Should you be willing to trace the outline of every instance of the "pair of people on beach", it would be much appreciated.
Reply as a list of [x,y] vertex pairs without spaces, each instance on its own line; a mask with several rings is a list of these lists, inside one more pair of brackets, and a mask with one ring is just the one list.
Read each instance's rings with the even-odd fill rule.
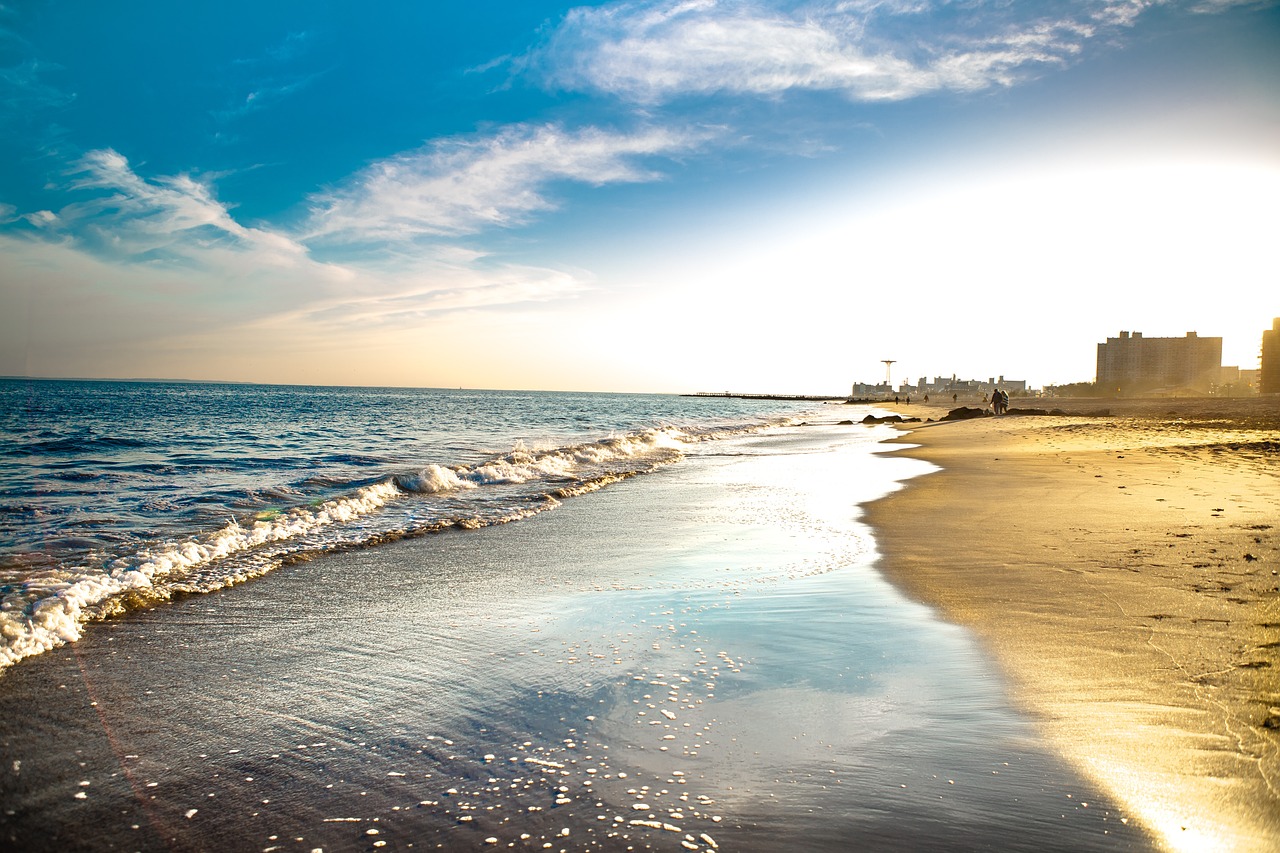
[[1008,402],[1009,400],[1008,393],[999,389],[994,389],[991,398],[993,413],[998,416],[1008,412]]

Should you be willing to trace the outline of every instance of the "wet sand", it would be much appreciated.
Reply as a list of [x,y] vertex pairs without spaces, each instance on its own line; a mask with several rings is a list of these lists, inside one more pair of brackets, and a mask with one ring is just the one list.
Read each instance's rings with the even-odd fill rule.
[[856,508],[930,466],[871,452],[892,429],[839,426],[833,423],[706,445],[684,463],[606,489],[519,524],[434,535],[285,567],[248,584],[89,627],[82,642],[18,664],[0,679],[0,841],[22,850],[746,850],[1148,850],[1151,842],[1123,808],[1045,746],[1029,720],[1007,701],[1005,681],[973,636],[907,599],[876,572],[876,545]]
[[[920,446],[899,453],[936,462],[943,470],[909,482],[906,489],[866,508],[885,556],[880,565],[894,584],[980,636],[1012,680],[1015,697],[1063,757],[1131,810],[1170,850],[1275,850],[1280,840],[1280,401],[1055,401],[1069,411],[1111,410],[1110,416],[993,418],[916,426],[898,441]],[[935,418],[948,407],[902,407],[901,414]]]

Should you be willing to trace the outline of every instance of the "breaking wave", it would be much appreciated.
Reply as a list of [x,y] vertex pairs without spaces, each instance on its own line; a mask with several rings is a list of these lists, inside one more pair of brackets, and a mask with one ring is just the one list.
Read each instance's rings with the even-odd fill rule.
[[472,529],[519,520],[554,507],[560,502],[678,461],[689,444],[760,429],[758,425],[684,431],[672,428],[654,429],[546,450],[532,450],[520,444],[504,455],[467,465],[428,464],[420,469],[358,484],[336,497],[281,509],[265,510],[231,519],[218,529],[171,541],[153,542],[135,550],[76,565],[57,565],[34,571],[0,573],[0,671],[22,659],[79,639],[86,623],[181,595],[210,592],[262,575],[278,567],[333,550],[359,548],[450,528]]

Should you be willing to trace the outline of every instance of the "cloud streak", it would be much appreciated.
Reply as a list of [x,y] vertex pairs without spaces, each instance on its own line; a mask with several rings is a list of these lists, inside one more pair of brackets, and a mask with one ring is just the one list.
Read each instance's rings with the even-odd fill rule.
[[71,168],[69,189],[94,192],[93,198],[68,205],[56,213],[45,210],[26,218],[50,236],[58,236],[101,255],[134,261],[175,261],[191,257],[194,250],[218,247],[233,250],[253,250],[260,260],[269,261],[272,266],[292,263],[304,255],[304,247],[278,232],[242,226],[216,198],[210,185],[186,174],[148,179],[138,176],[124,156],[109,148],[88,152]]
[[646,164],[659,157],[670,157],[694,150],[710,135],[705,131],[687,131],[656,127],[627,133],[592,127],[571,131],[555,124],[508,126],[489,136],[452,137],[372,164],[332,191],[315,194],[307,239],[341,242],[399,242],[418,238],[472,234],[491,227],[510,227],[528,222],[534,213],[555,209],[557,205],[546,189],[556,182],[575,182],[593,186],[659,180],[662,172]]
[[1004,4],[974,4],[959,12],[944,2],[844,2],[788,6],[696,0],[664,0],[658,3],[622,3],[571,10],[545,46],[526,57],[527,67],[537,70],[552,87],[609,94],[633,102],[652,105],[683,97],[723,93],[772,97],[793,90],[837,91],[856,101],[897,101],[939,91],[967,92],[1014,84],[1043,68],[1067,63],[1101,27],[1128,26],[1154,1],[1134,0],[1100,3],[1051,4],[1057,15],[1048,15],[1039,3],[1030,14]]

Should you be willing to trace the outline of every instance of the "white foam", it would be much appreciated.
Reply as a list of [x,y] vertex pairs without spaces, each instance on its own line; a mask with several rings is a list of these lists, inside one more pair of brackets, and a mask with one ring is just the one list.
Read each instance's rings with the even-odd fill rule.
[[472,467],[462,466],[447,468],[437,465],[430,465],[411,476],[398,478],[397,483],[406,490],[419,493],[434,494],[489,485],[514,485],[542,481],[571,481],[580,477],[595,477],[593,469],[661,451],[678,452],[687,438],[684,433],[670,428],[648,430],[641,433],[607,438],[596,442],[539,452],[519,447],[504,457],[487,461]]
[[[385,482],[362,488],[354,495],[325,502],[316,507],[299,507],[270,520],[259,520],[247,529],[235,520],[213,534],[141,552],[129,558],[114,561],[103,574],[84,567],[72,567],[52,576],[40,576],[27,580],[8,607],[0,611],[0,671],[19,660],[81,638],[81,625],[95,614],[89,611],[109,600],[132,591],[145,591],[151,598],[167,598],[170,592],[158,583],[165,579],[185,574],[204,565],[267,543],[295,538],[328,525],[349,521],[383,506],[400,492],[392,482]],[[34,601],[28,606],[11,606],[22,601]]]
[[458,470],[466,470],[445,467],[437,464],[432,464],[412,475],[397,478],[397,484],[407,491],[423,494],[434,494],[458,489],[475,488],[477,484],[459,476]]

